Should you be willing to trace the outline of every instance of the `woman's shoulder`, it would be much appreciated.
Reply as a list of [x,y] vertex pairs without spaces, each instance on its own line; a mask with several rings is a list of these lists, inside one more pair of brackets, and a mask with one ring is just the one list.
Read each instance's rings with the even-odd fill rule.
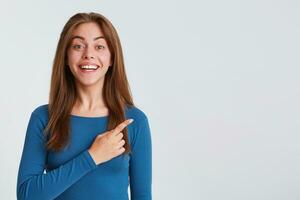
[[146,113],[140,108],[136,106],[127,106],[126,109],[126,118],[132,118],[136,121],[140,121],[147,120],[148,118]]
[[[135,120],[128,126],[130,143],[134,149],[138,148],[138,149],[143,147],[139,147],[136,145],[147,145],[148,143],[151,139],[151,134],[150,127],[147,114],[146,114],[144,110],[135,106],[132,106],[127,108],[126,117],[127,119],[131,118]],[[147,144],[144,143],[147,142]],[[141,142],[136,142],[139,141]]]
[[37,106],[33,109],[32,114],[38,117],[43,120],[47,120],[48,118],[48,104],[42,104]]

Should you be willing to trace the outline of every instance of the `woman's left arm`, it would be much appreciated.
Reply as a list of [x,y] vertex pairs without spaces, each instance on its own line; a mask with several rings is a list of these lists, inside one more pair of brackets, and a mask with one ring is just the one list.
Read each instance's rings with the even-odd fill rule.
[[138,123],[133,135],[133,139],[131,143],[131,154],[129,166],[130,184],[130,188],[131,200],[152,200],[152,148],[151,133],[147,117],[146,117],[141,120],[134,123]]

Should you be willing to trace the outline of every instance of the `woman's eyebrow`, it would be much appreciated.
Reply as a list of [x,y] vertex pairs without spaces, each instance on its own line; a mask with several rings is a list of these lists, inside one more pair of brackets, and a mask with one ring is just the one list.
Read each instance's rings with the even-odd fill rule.
[[[81,36],[74,36],[71,38],[72,40],[76,38],[83,40],[85,40],[85,38]],[[102,38],[102,39],[106,39],[105,38],[104,36],[99,36],[97,37],[96,38],[95,36],[94,41]]]

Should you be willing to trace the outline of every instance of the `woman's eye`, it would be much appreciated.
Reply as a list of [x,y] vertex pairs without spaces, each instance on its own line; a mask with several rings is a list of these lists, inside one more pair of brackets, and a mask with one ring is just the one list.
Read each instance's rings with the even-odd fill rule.
[[97,49],[103,49],[105,47],[103,45],[99,45],[98,44]]
[[82,45],[77,44],[73,45],[74,50],[75,49],[79,49],[77,50],[82,49]]

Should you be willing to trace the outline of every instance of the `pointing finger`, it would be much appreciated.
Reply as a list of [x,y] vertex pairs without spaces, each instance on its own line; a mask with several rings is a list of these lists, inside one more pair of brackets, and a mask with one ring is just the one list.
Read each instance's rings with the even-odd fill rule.
[[119,124],[116,128],[112,130],[112,134],[116,134],[115,135],[122,131],[126,126],[133,122],[133,119],[128,119]]

